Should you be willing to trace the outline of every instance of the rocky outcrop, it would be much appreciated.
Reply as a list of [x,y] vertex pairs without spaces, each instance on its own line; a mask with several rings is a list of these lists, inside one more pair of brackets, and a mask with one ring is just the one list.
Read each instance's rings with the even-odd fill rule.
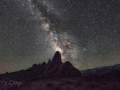
[[54,56],[52,60],[52,63],[57,64],[62,64],[61,55],[59,51],[57,51]]
[[77,76],[81,76],[82,75],[80,71],[74,67],[73,66],[69,61],[68,61],[64,63],[62,63],[61,56],[60,52],[57,51],[54,56],[52,60],[53,61],[49,60],[47,65],[45,69],[45,75],[43,76],[54,77],[64,77]]
[[59,67],[57,72],[56,72],[58,76],[62,77],[67,76],[81,76],[81,75],[80,71],[73,67],[73,65],[68,61],[66,62]]
[[69,61],[68,61],[64,63],[62,63],[61,56],[60,52],[57,51],[54,56],[51,62],[50,58],[48,62],[49,63],[43,62],[42,64],[38,64],[37,66],[37,64],[33,64],[32,67],[28,68],[28,69],[16,72],[10,73],[8,73],[1,76],[8,77],[13,80],[17,80],[15,79],[20,80],[35,81],[41,78],[45,78],[60,77],[69,77],[73,76],[71,77],[80,76],[82,75],[80,71],[74,67],[73,66]]
[[50,65],[52,61],[51,62],[50,58],[47,64],[48,65]]

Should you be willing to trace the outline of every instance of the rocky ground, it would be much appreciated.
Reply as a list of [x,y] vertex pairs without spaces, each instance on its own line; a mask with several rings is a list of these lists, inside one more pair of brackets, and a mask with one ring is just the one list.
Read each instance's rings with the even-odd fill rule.
[[65,77],[67,78],[57,78],[45,79],[41,79],[37,81],[33,82],[22,82],[22,84],[20,86],[16,85],[2,85],[0,86],[0,90],[120,90],[120,83],[118,82],[107,82],[103,81],[99,82],[101,81],[98,82],[93,80],[93,81],[84,80],[80,77],[69,78]]

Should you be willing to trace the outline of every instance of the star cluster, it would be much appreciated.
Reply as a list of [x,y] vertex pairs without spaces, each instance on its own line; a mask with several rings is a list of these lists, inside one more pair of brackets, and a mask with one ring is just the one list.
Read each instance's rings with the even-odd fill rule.
[[50,57],[51,59],[56,51],[60,51],[62,55],[63,62],[70,61],[74,66],[80,70],[104,66],[112,65],[120,63],[120,6],[120,0],[90,0],[86,1],[82,0],[44,0],[1,0],[0,3],[0,73],[15,71],[22,69],[26,69],[35,63],[47,62]]

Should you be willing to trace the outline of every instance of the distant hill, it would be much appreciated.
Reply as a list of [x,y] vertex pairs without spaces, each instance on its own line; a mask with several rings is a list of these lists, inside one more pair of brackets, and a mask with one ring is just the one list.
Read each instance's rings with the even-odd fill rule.
[[118,65],[108,66],[106,66],[92,69],[84,70],[80,72],[85,76],[94,76],[92,75],[100,76],[106,73],[112,72],[114,70],[120,70],[120,64],[116,64]]

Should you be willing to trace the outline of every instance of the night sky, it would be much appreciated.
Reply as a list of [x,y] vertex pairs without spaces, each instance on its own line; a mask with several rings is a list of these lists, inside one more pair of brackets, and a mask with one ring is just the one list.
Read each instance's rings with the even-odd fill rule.
[[62,55],[62,62],[69,61],[79,70],[83,70],[98,67],[112,65],[116,64],[120,64],[120,0],[0,0],[0,73],[10,72],[17,71],[22,69],[26,69],[36,63],[38,64],[43,62],[47,62],[50,58],[51,59],[56,51],[60,51]]

